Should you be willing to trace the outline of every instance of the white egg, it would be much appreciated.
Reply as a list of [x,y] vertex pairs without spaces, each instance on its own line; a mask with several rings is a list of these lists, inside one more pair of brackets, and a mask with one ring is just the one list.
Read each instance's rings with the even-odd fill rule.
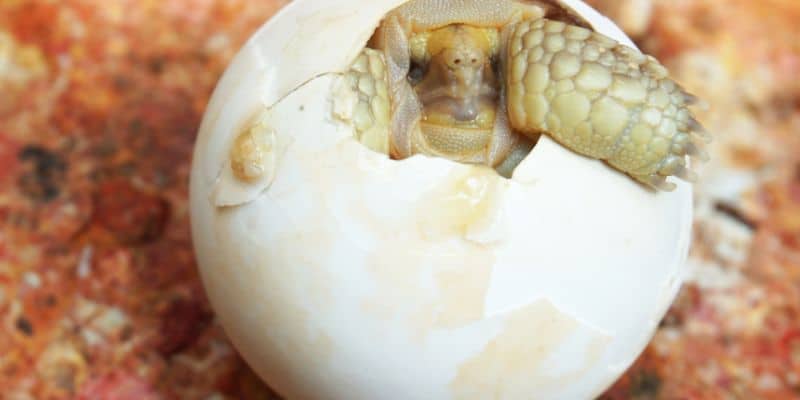
[[[581,157],[544,137],[508,180],[485,169],[421,155],[394,162],[354,141],[352,128],[332,118],[332,92],[338,78],[360,51],[383,16],[404,0],[295,0],[258,31],[235,58],[216,89],[202,124],[195,150],[191,184],[193,238],[202,277],[221,324],[245,359],[278,393],[290,399],[574,399],[595,397],[616,380],[642,351],[679,289],[689,242],[691,222],[691,187],[682,183],[671,193],[651,192],[601,162]],[[262,177],[246,183],[233,179],[228,155],[236,137],[255,121],[264,152]],[[563,0],[598,31],[633,47],[619,28],[578,0]]]

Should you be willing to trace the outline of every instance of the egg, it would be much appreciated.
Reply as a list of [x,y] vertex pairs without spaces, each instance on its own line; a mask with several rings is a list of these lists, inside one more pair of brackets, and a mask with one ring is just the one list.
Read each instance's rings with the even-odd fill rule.
[[[258,30],[233,60],[211,98],[197,138],[191,176],[191,216],[193,240],[203,282],[221,325],[245,360],[278,393],[288,399],[575,399],[596,397],[625,371],[643,350],[680,287],[690,240],[692,213],[692,186],[679,181],[674,192],[654,192],[600,161],[584,158],[544,136],[507,180],[488,168],[422,155],[394,161],[356,141],[353,127],[333,116],[341,76],[364,47],[384,15],[401,4],[403,0],[295,0]],[[560,4],[586,20],[597,31],[633,48],[632,43],[615,25],[578,0],[560,0]]]

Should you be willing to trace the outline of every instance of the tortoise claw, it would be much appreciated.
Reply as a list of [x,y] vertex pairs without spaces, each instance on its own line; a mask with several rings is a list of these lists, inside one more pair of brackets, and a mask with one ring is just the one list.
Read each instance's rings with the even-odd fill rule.
[[697,174],[684,166],[679,166],[673,175],[687,182],[694,183],[698,180]]
[[709,162],[710,158],[709,154],[704,150],[694,143],[692,141],[686,145],[686,153],[690,156],[695,158],[703,162]]
[[710,143],[712,141],[712,137],[704,127],[693,117],[691,117],[688,122],[688,128],[691,133],[695,136],[699,138],[706,143]]
[[668,192],[676,190],[677,185],[671,182],[667,182],[666,178],[667,177],[655,174],[647,176],[643,178],[636,178],[640,181],[646,185],[651,187],[656,190],[664,191]]

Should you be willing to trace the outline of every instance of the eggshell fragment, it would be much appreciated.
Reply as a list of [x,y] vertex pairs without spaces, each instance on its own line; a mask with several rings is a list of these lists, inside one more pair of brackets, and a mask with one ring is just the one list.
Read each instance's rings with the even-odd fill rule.
[[[209,104],[196,145],[191,185],[193,238],[203,280],[220,321],[243,356],[274,389],[287,398],[352,399],[471,399],[504,398],[571,399],[596,397],[629,366],[645,346],[679,288],[689,242],[691,223],[691,188],[682,182],[672,193],[652,193],[596,160],[586,160],[544,136],[508,181],[487,169],[419,155],[397,162],[367,149],[353,139],[353,128],[333,116],[333,93],[339,75],[363,46],[382,15],[403,2],[399,0],[345,1],[297,0],[263,26],[231,64]],[[235,190],[225,184],[228,152],[236,136],[255,119],[273,131],[278,146],[271,180]],[[563,1],[602,33],[631,44],[618,29],[579,1]]]

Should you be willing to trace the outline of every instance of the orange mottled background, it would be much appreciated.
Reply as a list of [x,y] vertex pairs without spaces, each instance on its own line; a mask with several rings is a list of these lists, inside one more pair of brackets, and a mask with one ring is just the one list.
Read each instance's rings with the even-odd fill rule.
[[[197,275],[189,234],[187,190],[192,145],[207,100],[224,67],[244,40],[288,0],[0,0],[0,399],[275,399],[238,357],[214,319]],[[709,150],[714,161],[702,167],[696,197],[695,239],[686,286],[642,357],[603,399],[800,399],[800,27],[800,3],[796,0],[591,0],[592,4],[616,20],[642,47],[668,65],[678,81],[709,104],[698,116],[716,138]]]

